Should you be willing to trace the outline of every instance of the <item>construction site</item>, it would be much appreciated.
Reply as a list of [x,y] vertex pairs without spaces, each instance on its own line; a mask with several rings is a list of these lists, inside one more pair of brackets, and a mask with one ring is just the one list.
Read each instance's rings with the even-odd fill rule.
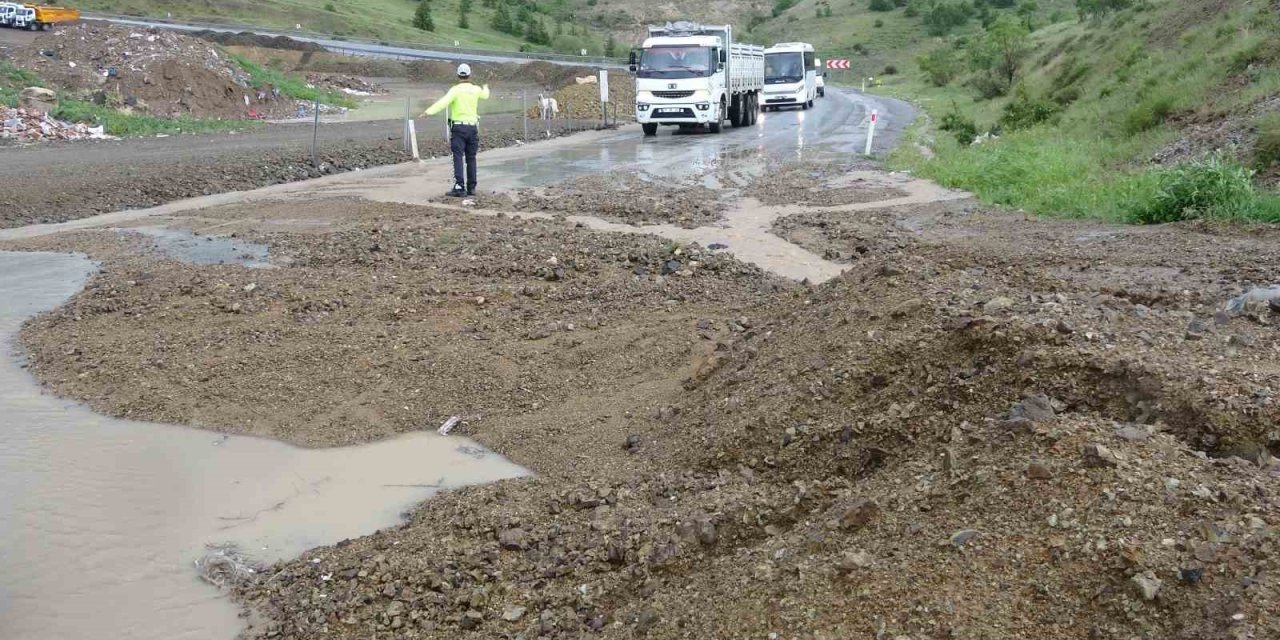
[[[454,177],[442,121],[417,116],[453,82],[453,62],[344,56],[299,42],[89,23],[38,33],[0,31],[0,81],[22,104],[1,111],[0,180],[24,186],[0,196],[0,496],[0,637],[33,638],[608,638],[1252,640],[1280,638],[1280,333],[1280,231],[1270,224],[1198,220],[1146,226],[1035,216],[885,165],[884,156],[906,144],[930,152],[910,131],[926,119],[916,104],[848,86],[829,86],[812,107],[761,112],[718,134],[680,129],[648,137],[636,123],[638,92],[626,69],[611,69],[602,113],[599,69],[546,62],[474,63],[495,97],[481,114],[480,185],[474,197],[445,197]],[[172,121],[220,122],[219,129],[127,136],[59,117],[81,101]],[[405,111],[414,119],[416,161],[406,138]]]

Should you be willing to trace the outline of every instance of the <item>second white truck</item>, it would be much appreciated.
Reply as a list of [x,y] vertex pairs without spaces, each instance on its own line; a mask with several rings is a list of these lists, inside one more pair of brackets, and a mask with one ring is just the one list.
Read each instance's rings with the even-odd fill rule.
[[712,133],[720,133],[726,121],[740,127],[755,124],[760,107],[760,96],[764,86],[764,49],[759,46],[733,42],[732,27],[680,22],[648,27],[648,36],[640,49],[631,53],[630,67],[636,78],[636,117],[646,136],[655,136],[659,125],[687,127],[704,126]]

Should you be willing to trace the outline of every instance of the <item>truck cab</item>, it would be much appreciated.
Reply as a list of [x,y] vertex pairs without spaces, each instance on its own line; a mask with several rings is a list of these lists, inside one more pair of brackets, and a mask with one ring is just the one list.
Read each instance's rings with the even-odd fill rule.
[[730,26],[707,26],[683,22],[659,27],[648,27],[649,36],[638,50],[631,53],[630,67],[636,78],[636,118],[647,135],[655,135],[658,125],[704,126],[713,133],[720,133],[725,122],[729,121],[738,127],[753,122],[759,93],[763,83],[763,48],[756,46],[733,43]]
[[14,20],[12,26],[19,29],[37,30],[39,28],[36,21],[36,11],[33,7],[25,6],[19,6],[16,11]]
[[776,44],[765,50],[765,73],[764,108],[776,110],[784,106],[798,106],[804,109],[811,108],[817,95],[817,62],[814,47],[807,43],[792,42]]
[[13,26],[18,9],[22,6],[15,3],[4,2],[0,2],[0,26]]

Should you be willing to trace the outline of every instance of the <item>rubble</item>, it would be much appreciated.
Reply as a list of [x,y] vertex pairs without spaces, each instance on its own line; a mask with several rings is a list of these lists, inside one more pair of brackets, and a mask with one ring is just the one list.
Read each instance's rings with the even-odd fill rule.
[[35,112],[17,108],[0,107],[0,142],[31,143],[58,140],[115,139],[105,134],[102,126],[92,127],[79,123],[69,123],[53,118],[46,113]]

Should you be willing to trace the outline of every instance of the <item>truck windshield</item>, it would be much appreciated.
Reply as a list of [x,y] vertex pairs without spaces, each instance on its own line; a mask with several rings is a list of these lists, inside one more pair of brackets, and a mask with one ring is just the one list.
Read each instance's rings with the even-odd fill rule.
[[643,50],[637,73],[638,77],[661,78],[689,78],[706,76],[712,72],[710,48],[697,46],[657,46]]
[[766,84],[782,84],[799,82],[804,79],[805,72],[803,54],[799,52],[786,52],[765,54],[765,80]]

